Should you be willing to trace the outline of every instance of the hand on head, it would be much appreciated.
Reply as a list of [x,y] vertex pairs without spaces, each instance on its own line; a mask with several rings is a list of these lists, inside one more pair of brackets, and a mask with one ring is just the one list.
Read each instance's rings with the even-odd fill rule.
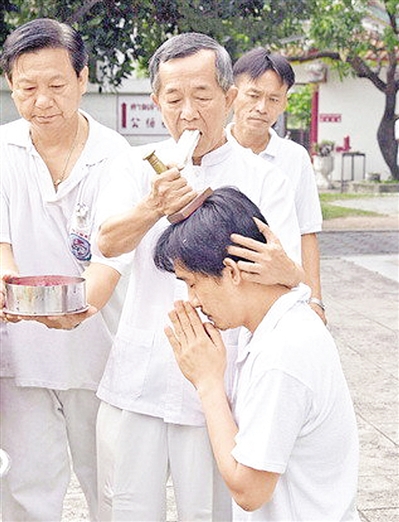
[[269,226],[256,218],[254,219],[259,229],[266,239],[267,243],[263,243],[243,236],[238,234],[234,234],[230,237],[235,244],[228,247],[228,253],[235,256],[246,259],[238,261],[238,266],[242,273],[243,279],[261,284],[267,285],[282,284],[291,288],[299,284],[300,280],[297,276],[297,271],[295,263],[287,256],[278,238],[272,231]]

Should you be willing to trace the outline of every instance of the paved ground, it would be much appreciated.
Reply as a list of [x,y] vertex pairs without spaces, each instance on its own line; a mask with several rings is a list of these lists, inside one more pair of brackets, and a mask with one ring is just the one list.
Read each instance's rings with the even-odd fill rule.
[[[398,195],[345,201],[347,206],[366,205],[365,201],[373,202],[364,208],[385,214],[381,217],[335,220],[326,222],[325,230],[320,234],[321,270],[324,300],[327,306],[329,327],[337,343],[344,369],[354,401],[358,422],[361,449],[358,506],[362,522],[393,522],[399,520],[399,474],[398,470],[399,456],[399,415],[398,342],[399,286],[398,263],[399,244],[398,221]],[[78,522],[88,518],[79,487],[73,479],[65,504],[63,522]],[[171,484],[168,489],[169,498],[168,521],[177,521],[173,500],[173,490]]]

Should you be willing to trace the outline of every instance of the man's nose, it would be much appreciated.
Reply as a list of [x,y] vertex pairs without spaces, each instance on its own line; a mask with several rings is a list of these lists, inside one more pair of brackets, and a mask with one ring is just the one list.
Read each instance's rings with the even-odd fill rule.
[[191,305],[195,308],[196,308],[200,307],[200,303],[195,293],[191,290],[189,290],[189,301]]
[[45,108],[52,105],[53,100],[51,94],[46,90],[42,90],[37,93],[35,101],[35,105],[40,108]]
[[188,99],[184,100],[181,112],[181,119],[187,120],[190,121],[196,118],[198,114],[198,112],[192,100]]
[[265,98],[260,98],[257,102],[256,106],[256,110],[261,113],[266,113],[267,111],[267,102]]

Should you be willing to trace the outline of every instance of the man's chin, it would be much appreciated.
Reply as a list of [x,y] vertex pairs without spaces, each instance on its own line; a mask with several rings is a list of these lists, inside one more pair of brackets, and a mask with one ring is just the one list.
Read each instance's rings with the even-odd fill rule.
[[252,119],[248,120],[247,121],[247,126],[254,129],[267,129],[269,128],[269,124],[266,122],[262,120]]

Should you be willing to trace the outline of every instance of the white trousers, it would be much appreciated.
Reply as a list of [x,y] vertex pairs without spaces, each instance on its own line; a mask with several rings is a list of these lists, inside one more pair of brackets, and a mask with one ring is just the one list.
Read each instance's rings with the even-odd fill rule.
[[11,467],[8,473],[2,480],[2,498],[3,522],[35,521],[40,522],[57,522],[61,520],[63,503],[70,479],[71,457],[74,470],[86,497],[90,513],[91,520],[97,520],[97,488],[95,427],[99,401],[92,390],[79,390],[57,391],[43,388],[21,387],[15,386],[13,379],[3,378],[0,380],[1,390],[1,446],[11,457]]
[[165,423],[162,419],[121,410],[102,402],[98,413],[97,424],[99,518],[101,522],[163,522],[166,518],[166,484],[170,473],[172,477],[179,521],[208,521],[229,522],[231,518],[231,498],[215,465],[206,428]]

